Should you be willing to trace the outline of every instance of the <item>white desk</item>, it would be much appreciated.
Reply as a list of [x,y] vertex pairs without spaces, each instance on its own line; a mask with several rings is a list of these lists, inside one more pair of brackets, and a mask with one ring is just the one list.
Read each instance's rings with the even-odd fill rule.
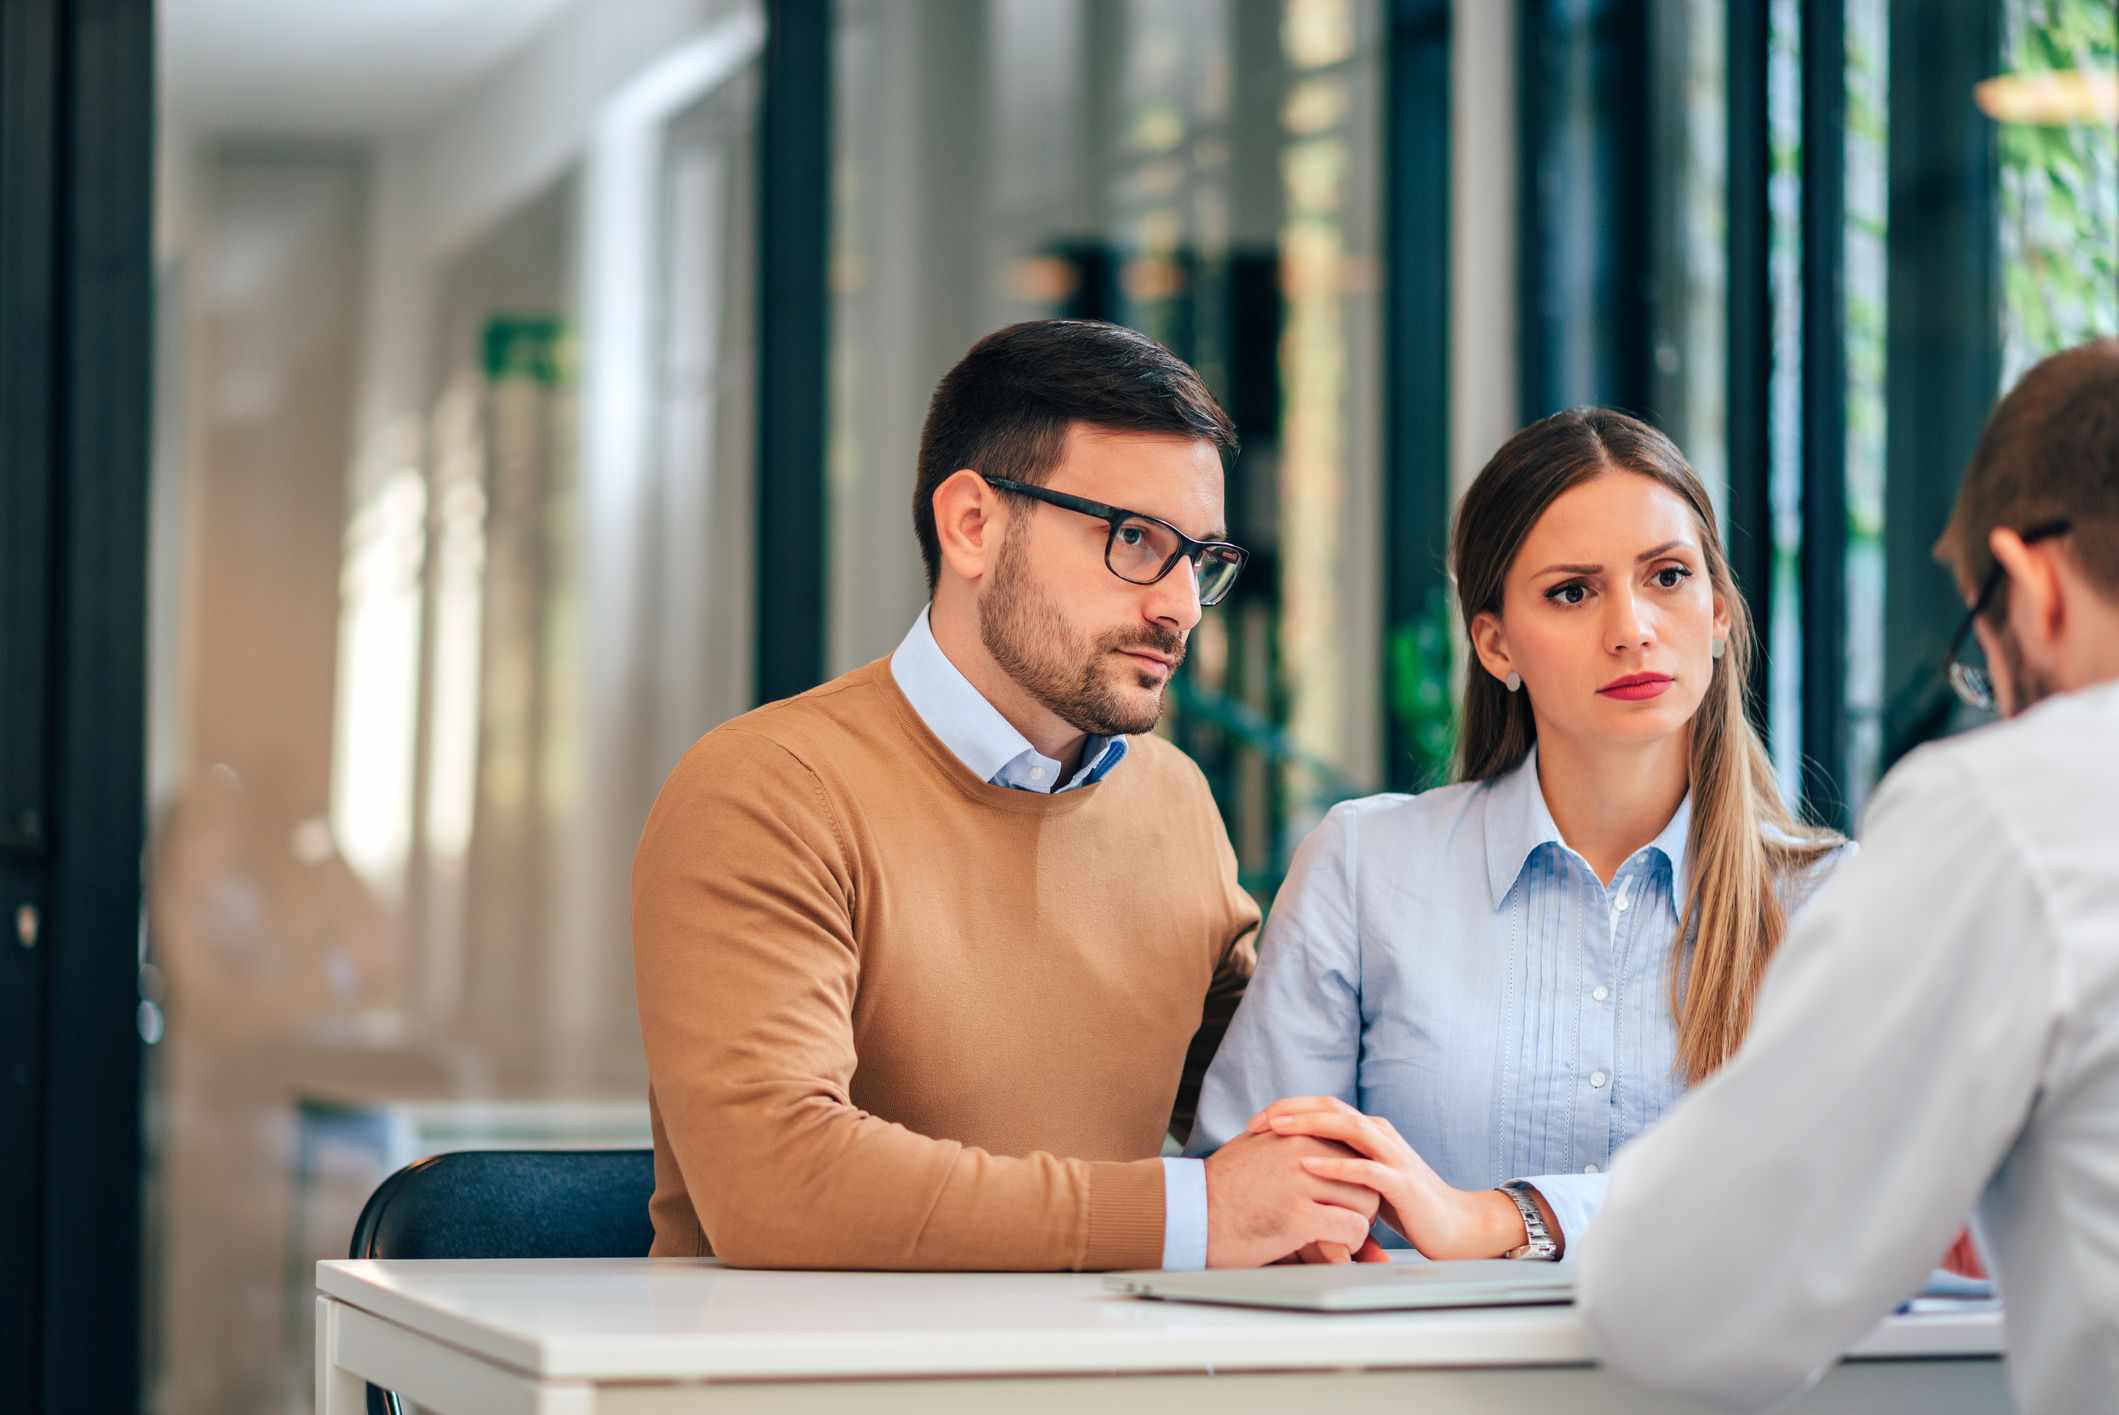
[[[317,1404],[320,1415],[361,1415],[364,1379],[389,1387],[440,1415],[719,1412],[979,1411],[981,1415],[1030,1415],[1087,1409],[1333,1410],[1334,1415],[1453,1411],[1673,1415],[1698,1408],[1649,1396],[1589,1364],[1581,1327],[1568,1307],[1345,1316],[1165,1304],[1108,1296],[1094,1275],[789,1273],[726,1270],[707,1260],[556,1261],[337,1261],[318,1264]],[[1998,1316],[1977,1312],[1889,1320],[1796,1408],[1808,1412],[2006,1412]]]

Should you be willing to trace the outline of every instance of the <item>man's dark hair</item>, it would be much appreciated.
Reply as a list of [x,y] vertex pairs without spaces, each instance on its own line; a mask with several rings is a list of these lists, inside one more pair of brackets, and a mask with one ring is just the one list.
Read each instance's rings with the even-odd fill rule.
[[1195,371],[1161,344],[1135,331],[1098,320],[1039,320],[1012,325],[984,337],[943,377],[933,396],[921,439],[912,514],[931,590],[939,578],[940,552],[932,502],[936,489],[960,468],[1030,484],[1043,484],[1062,460],[1069,425],[1077,422],[1115,431],[1165,434],[1207,440],[1226,456],[1238,446],[1234,426]]
[[1994,565],[1987,538],[1998,527],[2022,532],[2044,522],[2068,521],[2074,529],[2060,544],[2102,594],[2119,600],[2119,339],[2101,338],[2048,357],[2032,367],[1998,405],[1989,420],[1963,480],[1950,521],[1935,552],[1966,587],[1979,585]]

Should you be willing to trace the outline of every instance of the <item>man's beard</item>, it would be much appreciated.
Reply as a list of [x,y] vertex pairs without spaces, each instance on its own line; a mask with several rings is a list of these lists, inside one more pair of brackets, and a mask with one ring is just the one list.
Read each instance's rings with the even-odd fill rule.
[[979,625],[983,645],[1003,671],[1037,702],[1076,729],[1097,736],[1135,735],[1152,730],[1161,714],[1161,682],[1142,671],[1139,686],[1157,689],[1147,706],[1136,705],[1114,689],[1103,670],[1114,651],[1150,650],[1170,658],[1172,675],[1186,652],[1182,636],[1146,627],[1106,633],[1087,646],[1071,631],[1053,601],[1029,580],[1027,555],[1012,531],[1004,542],[991,585],[979,601]]

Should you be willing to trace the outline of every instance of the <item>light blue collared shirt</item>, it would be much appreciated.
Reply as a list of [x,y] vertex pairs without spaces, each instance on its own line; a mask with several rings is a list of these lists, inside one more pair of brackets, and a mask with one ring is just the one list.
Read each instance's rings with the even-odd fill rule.
[[[1623,863],[1609,887],[1561,837],[1541,793],[1535,750],[1521,767],[1489,783],[1452,785],[1415,796],[1385,794],[1337,805],[1300,848],[1261,936],[1258,968],[1203,1086],[1193,1152],[1204,1154],[1242,1132],[1254,1113],[1285,1095],[1331,1095],[1388,1120],[1448,1184],[1472,1190],[1526,1178],[1544,1194],[1572,1247],[1599,1208],[1613,1153],[1659,1118],[1681,1095],[1671,983],[1691,812],[1689,795],[1660,834]],[[1844,850],[1782,890],[1792,916]]]
[[[1123,760],[1128,746],[1125,736],[1087,738],[1080,768],[1062,784],[1060,763],[1043,755],[993,706],[946,656],[933,635],[927,611],[923,611],[890,659],[893,678],[923,722],[975,776],[992,784],[1046,794],[1077,789],[1098,782]],[[1199,1159],[1165,1158],[1163,1162],[1166,1204],[1163,1267],[1178,1270],[1202,1270],[1206,1265],[1207,1211],[1204,1165]]]

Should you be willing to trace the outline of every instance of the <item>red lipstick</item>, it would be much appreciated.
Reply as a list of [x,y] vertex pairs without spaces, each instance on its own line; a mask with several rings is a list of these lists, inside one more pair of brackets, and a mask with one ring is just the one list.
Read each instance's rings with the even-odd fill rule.
[[1650,700],[1663,694],[1675,680],[1671,675],[1656,673],[1638,673],[1624,676],[1611,681],[1598,690],[1601,695],[1624,701],[1634,702]]

